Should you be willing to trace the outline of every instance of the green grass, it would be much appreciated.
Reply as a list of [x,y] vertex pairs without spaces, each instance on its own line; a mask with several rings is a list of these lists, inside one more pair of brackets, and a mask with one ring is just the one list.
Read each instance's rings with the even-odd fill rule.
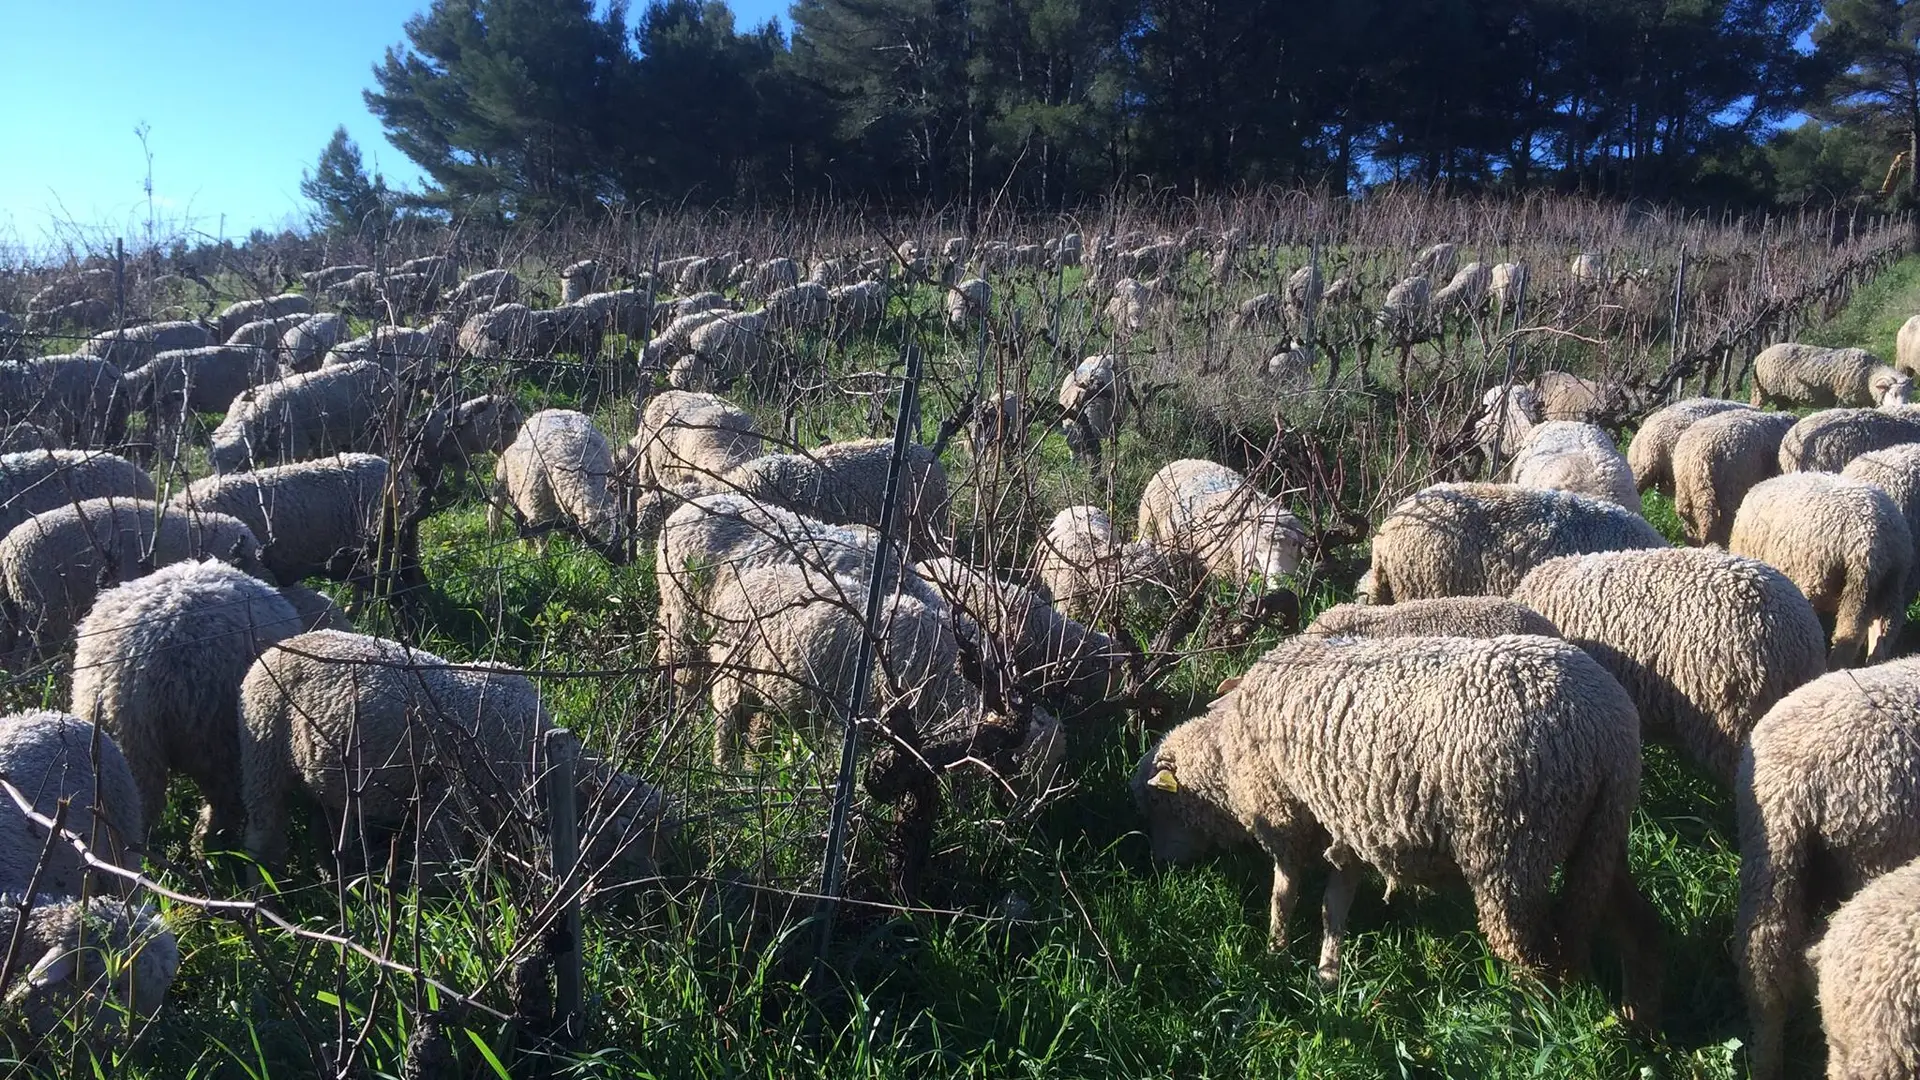
[[[1245,852],[1177,868],[1152,862],[1127,789],[1133,765],[1158,734],[1130,721],[1073,720],[1072,785],[1033,814],[957,787],[939,829],[920,911],[895,908],[878,872],[880,820],[855,821],[852,889],[822,981],[807,983],[815,932],[803,894],[815,886],[834,747],[787,732],[734,775],[712,769],[701,703],[676,701],[648,664],[656,593],[649,558],[618,568],[561,536],[544,553],[487,526],[477,478],[456,505],[423,529],[428,625],[419,643],[456,659],[492,659],[540,670],[549,708],[597,749],[667,785],[688,814],[664,889],[617,890],[595,902],[586,921],[588,1033],[563,1074],[586,1077],[1445,1077],[1741,1077],[1744,1018],[1730,955],[1738,857],[1729,796],[1663,747],[1651,747],[1631,844],[1632,868],[1663,917],[1668,937],[1665,1027],[1654,1039],[1616,1021],[1616,969],[1603,953],[1596,979],[1548,991],[1491,958],[1459,891],[1401,892],[1389,899],[1373,879],[1354,905],[1342,985],[1326,992],[1313,977],[1320,927],[1312,879],[1283,953],[1266,950],[1267,865]],[[315,1076],[314,1052],[346,1031],[368,1033],[357,1059],[368,1075],[399,1075],[407,1040],[436,1003],[427,991],[332,950],[163,904],[187,954],[166,1012],[117,1071],[134,1078]],[[541,898],[496,864],[412,889],[366,880],[343,890],[321,876],[305,827],[271,902],[310,926],[392,945],[394,956],[504,1008],[502,966],[529,932],[522,922]],[[1175,456],[1223,456],[1263,402],[1170,396],[1157,400],[1100,471],[1074,464],[1059,433],[1039,431],[1018,467],[957,490],[959,545],[971,557],[1015,567],[1055,509],[1082,501],[1130,509],[1151,472]],[[1349,363],[1338,396],[1288,408],[1287,427],[1327,443],[1327,472],[1377,482],[1394,448],[1334,445],[1331,434],[1380,410],[1379,357],[1370,374]],[[1920,310],[1920,259],[1908,259],[1863,290],[1853,307],[1809,337],[1885,350],[1908,310]],[[156,848],[160,876],[198,895],[237,895],[246,878],[230,859],[199,865],[185,849],[193,791],[181,784]],[[488,1053],[519,1077],[536,1063],[500,1023],[455,1011],[443,1023],[466,1076],[494,1075]],[[865,404],[824,385],[798,392],[803,441],[874,434]],[[931,357],[923,436],[959,401],[974,369],[971,342],[943,338]],[[1274,642],[1272,631],[1237,649],[1196,651],[1168,679],[1169,689],[1203,695]],[[521,398],[539,407],[583,405],[591,384],[582,367],[518,374]],[[803,342],[836,374],[887,369],[899,355],[897,330],[839,349]],[[1103,343],[1028,358],[1029,400],[1049,400],[1064,367]],[[1347,597],[1351,566],[1297,582],[1307,615]],[[1820,1060],[1817,1028],[1804,1016],[1790,1030],[1791,1064],[1810,1069]],[[608,432],[632,430],[633,406],[603,398],[593,409]],[[11,690],[10,701],[64,701],[61,678]],[[1679,536],[1670,501],[1649,495],[1643,510],[1670,540]],[[767,431],[782,430],[781,404],[765,391],[748,401]],[[387,608],[375,602],[359,613],[363,630],[395,633]],[[900,322],[938,309],[926,291],[895,303]],[[955,477],[976,475],[960,438],[948,456]],[[1149,636],[1165,613],[1133,610],[1130,627]],[[1023,286],[1025,302],[1044,307],[1050,283]],[[39,1058],[21,1073],[78,1075]]]

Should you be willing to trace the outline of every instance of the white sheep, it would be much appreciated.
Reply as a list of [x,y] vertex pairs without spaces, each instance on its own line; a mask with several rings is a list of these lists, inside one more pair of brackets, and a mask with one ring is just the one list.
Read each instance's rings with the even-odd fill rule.
[[309,316],[285,331],[279,343],[285,371],[289,374],[313,370],[319,366],[327,353],[343,340],[349,329],[349,322],[345,316],[335,313],[324,313]]
[[1753,406],[1890,407],[1907,404],[1912,394],[1912,378],[1886,365],[1866,350],[1854,348],[1835,349],[1796,343],[1775,343],[1753,358]]
[[[43,1049],[61,1046],[77,1027],[84,1035],[94,1060],[111,1060],[110,1051],[158,1013],[182,960],[176,937],[154,911],[125,901],[98,896],[79,898],[44,891],[26,899],[17,891],[0,892],[0,936],[11,942],[19,930],[20,958],[4,990],[4,1008]],[[27,925],[18,928],[23,908]]]
[[527,418],[514,442],[500,454],[495,471],[495,493],[489,509],[489,527],[497,529],[501,523],[503,499],[529,527],[558,526],[574,530],[590,543],[609,550],[622,540],[621,515],[611,487],[616,468],[606,439],[589,417],[576,411],[548,409]]
[[976,277],[964,281],[947,291],[945,299],[946,322],[949,328],[955,331],[965,331],[976,326],[987,317],[991,300],[991,285],[984,279]]
[[132,463],[112,454],[62,450],[40,450],[0,455],[0,538],[33,516],[60,506],[108,496],[151,500],[156,490],[150,477]]
[[1164,466],[1147,481],[1139,506],[1138,536],[1165,554],[1174,570],[1191,586],[1211,577],[1225,581],[1244,592],[1263,582],[1267,591],[1279,588],[1279,580],[1297,570],[1307,538],[1304,526],[1277,497],[1258,492],[1240,473],[1217,463],[1186,458]]
[[58,355],[0,363],[0,420],[8,423],[33,422],[53,430],[67,445],[77,448],[113,446],[125,438],[130,404],[122,368],[104,360],[82,355]]
[[667,390],[648,399],[637,432],[621,451],[621,463],[630,463],[634,482],[642,486],[670,487],[691,481],[710,484],[734,466],[762,454],[762,440],[752,415],[711,394]]
[[[893,450],[891,439],[869,439],[832,443],[805,452],[765,455],[740,463],[722,475],[714,486],[718,489],[787,508],[831,524],[880,526]],[[946,471],[930,448],[912,444],[907,448],[905,468],[900,472],[894,520],[894,531],[918,557],[927,555],[944,546],[948,530],[949,486]]]
[[303,460],[341,451],[366,451],[379,448],[388,441],[384,426],[398,394],[393,376],[379,362],[369,359],[297,374],[253,388],[234,399],[222,423],[213,432],[208,458],[216,473],[228,473],[281,462]]
[[309,297],[301,294],[286,293],[270,297],[235,302],[222,311],[215,319],[218,334],[224,339],[240,327],[251,322],[298,314],[313,314],[313,304]]
[[263,546],[262,563],[277,582],[287,586],[313,576],[343,577],[371,553],[380,535],[390,470],[386,459],[370,454],[350,453],[239,473],[207,477],[193,483],[172,497],[172,505],[188,515],[223,514],[243,522]]
[[253,386],[277,375],[278,365],[266,351],[228,344],[195,349],[163,351],[142,367],[125,373],[126,394],[132,406],[159,409],[175,414],[182,408],[197,413],[224,411],[233,400]]
[[303,618],[286,598],[256,578],[218,561],[183,561],[102,592],[78,628],[69,713],[94,720],[111,736],[127,757],[145,821],[155,825],[165,816],[168,775],[179,772],[195,781],[207,806],[195,836],[203,852],[239,844],[245,819],[240,787],[239,686],[251,663],[267,645],[303,631]]
[[881,282],[863,281],[857,283],[829,288],[832,330],[836,337],[844,337],[876,326],[884,320],[888,303],[888,288]]
[[1087,505],[1066,508],[1055,515],[1043,536],[1036,558],[1035,574],[1047,596],[1068,616],[1084,623],[1114,617],[1127,596],[1167,587],[1171,576],[1165,555],[1151,544],[1140,541],[1122,543],[1111,517],[1098,507]]
[[1799,419],[1781,440],[1778,461],[1780,472],[1839,472],[1850,462],[1862,454],[1909,442],[1920,441],[1920,410],[1901,407],[1890,410],[1863,408],[1821,410]]
[[1099,462],[1101,443],[1116,442],[1125,419],[1129,395],[1128,368],[1122,355],[1109,353],[1086,357],[1063,379],[1056,399],[1063,412],[1061,428],[1076,461]]
[[[113,739],[90,722],[58,712],[38,710],[0,716],[0,776],[17,788],[38,814],[54,819],[64,801],[63,827],[81,838],[95,854],[120,867],[139,870],[147,825],[129,763]],[[121,895],[126,883],[113,875],[89,869],[76,850],[65,843],[47,844],[47,830],[24,815],[11,797],[0,795],[0,889],[19,893],[32,885],[41,893],[76,897],[88,892]]]
[[1668,497],[1675,494],[1675,480],[1671,466],[1671,459],[1677,442],[1688,428],[1706,418],[1723,412],[1748,409],[1744,403],[1704,397],[1686,399],[1655,411],[1643,421],[1629,444],[1626,454],[1638,491],[1653,490]]
[[1796,420],[1792,414],[1762,412],[1743,407],[1704,417],[1685,430],[1674,444],[1669,467],[1675,514],[1680,518],[1688,543],[1726,547],[1738,509],[1752,487],[1777,475],[1780,444]]
[[1547,421],[1530,428],[1515,451],[1511,466],[1511,479],[1520,486],[1570,491],[1610,501],[1638,514],[1640,502],[1630,467],[1609,436],[1596,425],[1571,421]]
[[1527,271],[1524,264],[1509,262],[1495,264],[1490,273],[1488,291],[1497,309],[1503,313],[1510,308],[1516,307],[1527,282]]
[[87,339],[77,351],[79,355],[92,357],[126,370],[145,363],[160,351],[205,347],[218,343],[212,331],[204,324],[187,321],[171,321],[139,325],[103,332]]
[[1827,1076],[1835,1080],[1900,1080],[1920,1069],[1920,968],[1920,941],[1915,932],[1915,912],[1920,909],[1920,860],[1875,879],[1834,914],[1822,939],[1808,953],[1817,971],[1821,1019],[1828,1052]]

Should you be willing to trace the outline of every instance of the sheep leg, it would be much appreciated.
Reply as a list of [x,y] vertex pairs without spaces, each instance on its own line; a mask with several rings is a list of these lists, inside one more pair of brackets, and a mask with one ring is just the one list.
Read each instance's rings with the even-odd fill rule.
[[[716,679],[710,691],[710,700],[715,715],[714,760],[716,766],[725,770],[736,763],[739,735],[747,714],[738,677],[726,673]],[[716,657],[717,662],[725,657]]]
[[1623,972],[1623,1017],[1630,1023],[1647,1030],[1655,1030],[1659,1027],[1664,963],[1663,929],[1658,913],[1639,889],[1623,861],[1616,875],[1602,925],[1620,955]]
[[1328,880],[1323,896],[1322,914],[1323,922],[1323,940],[1317,971],[1318,978],[1323,987],[1331,989],[1338,985],[1340,974],[1340,946],[1345,933],[1350,908],[1359,882],[1360,868],[1359,863],[1343,860],[1343,864],[1336,864]]

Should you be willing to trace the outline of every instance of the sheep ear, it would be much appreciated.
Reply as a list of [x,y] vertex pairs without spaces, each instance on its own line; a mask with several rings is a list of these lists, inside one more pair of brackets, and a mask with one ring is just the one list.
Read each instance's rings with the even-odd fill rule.
[[1178,793],[1180,787],[1172,768],[1162,767],[1147,782],[1148,786],[1154,789],[1170,793]]
[[1243,681],[1244,676],[1235,676],[1223,680],[1219,685],[1216,691],[1216,696],[1224,695],[1238,688]]
[[47,952],[28,973],[28,985],[37,989],[72,980],[75,972],[77,951],[57,945]]

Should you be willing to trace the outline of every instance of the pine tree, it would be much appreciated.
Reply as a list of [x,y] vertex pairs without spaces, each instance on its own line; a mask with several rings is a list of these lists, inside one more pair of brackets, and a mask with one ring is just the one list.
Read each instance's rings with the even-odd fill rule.
[[[1812,33],[1818,53],[1835,73],[1824,89],[1814,113],[1822,119],[1853,126],[1884,147],[1888,158],[1898,149],[1906,149],[1905,199],[1910,207],[1920,199],[1920,99],[1920,4],[1899,0],[1831,0],[1825,6],[1825,17]],[[1915,250],[1920,250],[1920,215],[1916,215],[1912,240]]]
[[344,126],[339,126],[323,149],[313,170],[304,174],[299,187],[303,196],[316,204],[313,223],[321,230],[344,232],[379,232],[391,222],[392,215],[387,188],[379,174],[368,177],[359,146],[349,136]]

